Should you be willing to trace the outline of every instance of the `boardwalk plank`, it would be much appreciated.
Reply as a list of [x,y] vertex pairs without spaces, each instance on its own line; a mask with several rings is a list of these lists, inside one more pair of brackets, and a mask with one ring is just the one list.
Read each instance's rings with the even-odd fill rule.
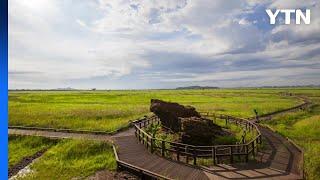
[[301,153],[283,137],[266,128],[258,126],[263,136],[263,140],[267,143],[266,148],[262,151],[257,152],[257,162],[252,162],[245,165],[220,165],[209,168],[205,171],[197,169],[168,160],[147,151],[144,145],[139,144],[134,135],[134,131],[130,129],[126,132],[118,134],[114,136],[106,135],[83,134],[73,133],[51,132],[32,130],[10,129],[8,133],[10,134],[31,135],[58,138],[90,139],[93,140],[114,142],[117,147],[118,155],[120,160],[144,169],[175,179],[223,179],[227,178],[234,179],[244,178],[277,179],[300,179],[298,165],[301,158]]

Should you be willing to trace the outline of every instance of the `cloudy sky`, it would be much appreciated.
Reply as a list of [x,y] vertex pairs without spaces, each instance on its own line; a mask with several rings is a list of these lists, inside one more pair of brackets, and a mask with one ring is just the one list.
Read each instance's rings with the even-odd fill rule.
[[[299,85],[320,84],[320,0],[295,1],[289,0],[240,0],[236,1],[220,0],[147,0],[143,1],[125,0],[9,0],[9,88],[62,88],[66,87],[81,88],[115,89],[172,88],[179,86],[201,85],[225,87],[276,85]],[[268,8],[292,8],[311,9],[311,25],[284,25],[283,18],[277,19],[276,25],[269,25],[269,18],[264,10]]]

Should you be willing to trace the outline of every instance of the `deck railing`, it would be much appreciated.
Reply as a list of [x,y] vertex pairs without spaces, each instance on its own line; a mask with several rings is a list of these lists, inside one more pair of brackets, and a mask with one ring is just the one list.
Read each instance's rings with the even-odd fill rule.
[[197,146],[193,145],[174,142],[164,140],[153,137],[143,129],[147,127],[152,124],[159,124],[161,123],[158,117],[156,116],[145,117],[141,119],[134,121],[133,123],[135,130],[135,135],[140,143],[144,145],[151,153],[155,153],[167,158],[181,162],[190,163],[190,159],[192,164],[197,165],[197,159],[202,158],[207,159],[211,159],[214,164],[221,163],[221,160],[228,159],[230,163],[234,163],[236,158],[241,161],[248,162],[250,154],[254,156],[258,147],[258,144],[261,144],[261,134],[257,126],[252,122],[246,119],[226,115],[210,113],[206,112],[202,112],[201,115],[205,117],[216,119],[218,118],[225,120],[225,124],[232,123],[242,127],[245,130],[249,132],[255,132],[255,137],[251,140],[245,143],[241,143],[233,145],[225,145],[203,146]]

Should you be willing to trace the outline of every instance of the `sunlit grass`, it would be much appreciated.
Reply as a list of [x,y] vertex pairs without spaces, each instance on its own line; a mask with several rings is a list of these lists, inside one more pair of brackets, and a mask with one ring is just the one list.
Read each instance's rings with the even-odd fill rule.
[[9,92],[9,125],[29,126],[59,128],[90,130],[114,131],[120,128],[128,126],[130,120],[133,120],[149,113],[150,99],[155,98],[180,103],[186,105],[191,105],[202,111],[208,111],[221,113],[244,117],[254,116],[253,109],[257,109],[260,114],[291,107],[301,102],[291,97],[280,96],[281,89],[275,90],[253,89],[242,89],[238,90],[232,89],[218,89],[216,90],[154,90],[132,91],[21,91],[13,91]]
[[[320,160],[318,155],[320,154],[319,124],[320,108],[320,90],[316,89],[219,89],[217,90],[181,90],[177,91],[171,90],[121,91],[87,91],[54,92],[50,91],[14,92],[9,92],[9,125],[15,125],[62,128],[97,130],[112,131],[127,126],[129,121],[149,113],[150,98],[156,98],[176,102],[186,105],[191,105],[202,111],[209,111],[243,117],[250,117],[254,115],[253,109],[257,109],[260,114],[267,113],[294,106],[302,102],[292,97],[279,96],[279,92],[289,92],[306,94],[312,98],[316,105],[309,111],[302,111],[278,117],[268,124],[276,129],[282,134],[290,137],[305,149],[305,166],[309,179],[320,179]],[[99,142],[80,140],[62,140],[55,146],[44,140],[27,140],[19,139],[14,143],[9,137],[9,165],[15,164],[23,157],[33,154],[43,148],[51,148],[37,161],[32,166],[33,173],[28,175],[25,179],[70,179],[75,178],[84,179],[98,170],[104,169],[115,170],[116,164],[111,145]],[[238,140],[242,130],[235,129],[236,139]],[[172,140],[171,135],[159,138]]]
[[99,142],[84,140],[63,140],[55,146],[51,148],[41,157],[35,162],[31,166],[32,173],[31,173],[21,179],[57,179],[61,180],[78,179],[83,179],[95,173],[96,171],[104,169],[112,170],[116,170],[116,162],[111,145],[103,142]]
[[292,139],[305,150],[304,159],[304,166],[307,177],[307,179],[312,179],[316,180],[320,179],[320,155],[319,157],[320,151],[320,91],[318,90],[308,91],[296,90],[297,93],[302,93],[309,96],[312,99],[313,105],[309,110],[295,112],[277,116],[271,121],[263,122],[274,129],[281,134]]
[[40,151],[48,148],[56,144],[56,140],[49,139],[41,137],[23,136],[10,135],[8,140],[8,152],[9,150],[8,158],[9,168],[13,167],[15,165],[20,162],[23,158],[34,155],[36,153]]

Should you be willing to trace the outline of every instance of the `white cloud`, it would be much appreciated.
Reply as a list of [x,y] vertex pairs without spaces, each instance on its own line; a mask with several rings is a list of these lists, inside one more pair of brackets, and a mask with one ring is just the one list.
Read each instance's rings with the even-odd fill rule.
[[[85,87],[93,85],[85,81],[103,77],[107,82],[117,84],[109,86],[114,88],[122,83],[121,87],[125,87],[129,81],[151,81],[144,86],[151,87],[158,83],[155,77],[165,76],[167,82],[181,82],[194,81],[199,82],[213,80],[231,80],[236,77],[249,78],[258,76],[272,82],[267,74],[272,72],[274,80],[278,75],[284,83],[286,76],[293,76],[293,70],[297,70],[301,76],[307,73],[308,66],[314,65],[315,70],[319,64],[319,52],[320,15],[319,3],[314,1],[298,2],[290,2],[287,7],[312,7],[312,25],[279,25],[272,29],[261,27],[261,22],[249,18],[255,15],[256,7],[262,4],[269,7],[283,7],[289,2],[282,0],[266,0],[262,1],[252,0],[230,1],[218,0],[213,3],[211,0],[187,1],[152,1],[148,0],[142,1],[133,0],[123,1],[113,0],[83,1],[73,5],[70,1],[40,0],[25,1],[19,0],[11,0],[9,4],[9,72],[38,72],[42,73],[15,73],[9,74],[9,87],[14,88],[27,87],[31,88],[67,86],[71,85]],[[194,65],[194,72],[184,72],[183,63],[168,59],[173,59],[171,54],[177,54],[186,59],[192,57],[189,63]],[[200,64],[219,64],[211,72],[207,69],[199,74]],[[250,60],[254,65],[248,64],[248,68],[244,70],[236,64],[245,63]],[[261,66],[253,60],[264,61],[269,69],[261,70]],[[168,68],[159,69],[154,65],[164,63]],[[248,84],[244,81],[236,80],[231,84]],[[154,59],[147,55],[160,51]],[[271,66],[279,70],[270,71]],[[153,78],[154,72],[156,68],[157,75]],[[293,69],[300,65],[302,69]],[[80,80],[74,83],[74,79]]]
[[241,19],[240,19],[238,23],[241,25],[249,25],[252,23],[250,22],[244,18],[243,18]]
[[83,27],[87,27],[86,23],[79,19],[76,19],[76,21],[79,25]]
[[300,1],[284,0],[273,0],[272,2],[271,0],[270,8],[287,9],[294,9],[299,8],[310,7],[316,4],[317,4],[317,0],[306,0]]
[[[52,17],[62,18],[58,11],[49,11],[48,15],[44,10],[39,11],[33,9],[40,9],[43,7],[35,7],[31,4],[11,1],[9,9],[10,20],[9,29],[10,27],[9,40],[9,71],[23,71],[27,70],[34,71],[40,71],[44,73],[41,78],[49,80],[56,80],[62,82],[67,79],[78,78],[86,78],[94,76],[104,76],[117,77],[129,74],[134,67],[144,67],[149,66],[147,62],[139,57],[139,51],[134,42],[132,42],[122,39],[110,37],[110,41],[106,41],[93,34],[86,36],[80,35],[84,32],[74,32],[74,35],[67,35],[62,29],[59,25],[71,25],[59,22],[55,19],[51,21]],[[58,1],[51,1],[53,8],[59,4]],[[74,20],[81,25],[85,25],[83,21],[78,19]],[[34,8],[27,8],[30,6]]]
[[263,71],[240,71],[224,72],[212,73],[196,75],[194,77],[188,78],[173,79],[163,80],[161,81],[170,82],[195,82],[200,81],[198,82],[207,81],[220,81],[238,79],[243,79],[243,78],[247,79],[249,78],[258,79],[267,77],[268,78],[272,78],[276,79],[277,78],[282,79],[282,77],[297,75],[302,75],[306,73],[318,73],[318,69],[306,68],[279,68],[277,69],[271,69]]

